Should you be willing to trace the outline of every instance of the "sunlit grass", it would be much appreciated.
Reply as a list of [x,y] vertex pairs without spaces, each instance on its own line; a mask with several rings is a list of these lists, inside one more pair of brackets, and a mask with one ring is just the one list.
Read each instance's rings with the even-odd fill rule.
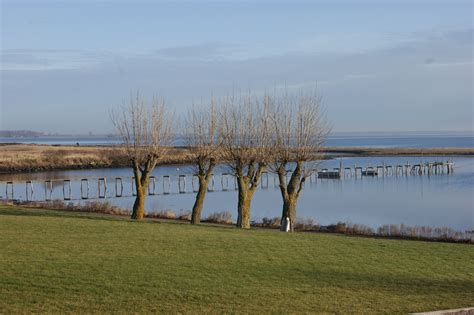
[[148,312],[153,311],[172,312],[286,312],[401,313],[472,306],[474,299],[474,249],[473,245],[361,238],[336,235],[305,233],[286,234],[272,230],[257,230],[243,231],[228,227],[194,226],[184,223],[131,222],[127,219],[102,215],[0,207],[0,312]]

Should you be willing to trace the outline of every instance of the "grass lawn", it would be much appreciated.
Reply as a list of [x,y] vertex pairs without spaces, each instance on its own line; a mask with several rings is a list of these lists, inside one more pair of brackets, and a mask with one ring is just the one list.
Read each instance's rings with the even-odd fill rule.
[[300,313],[304,312],[371,313],[403,313],[474,306],[474,245],[375,239],[337,235],[301,233],[287,234],[269,230],[257,230],[243,231],[228,227],[196,226],[181,223],[135,222],[124,219],[87,214],[16,208],[0,206],[0,313],[25,312],[188,312],[255,312]]

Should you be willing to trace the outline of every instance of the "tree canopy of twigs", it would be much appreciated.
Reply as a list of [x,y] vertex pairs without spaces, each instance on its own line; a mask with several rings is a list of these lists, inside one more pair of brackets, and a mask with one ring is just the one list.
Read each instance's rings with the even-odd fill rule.
[[143,218],[144,212],[144,203],[150,177],[150,175],[158,162],[163,156],[172,141],[172,115],[168,112],[163,99],[154,98],[149,105],[142,98],[138,92],[135,96],[131,95],[129,101],[124,101],[122,105],[111,112],[111,119],[118,135],[123,143],[121,147],[130,161],[133,170],[137,196],[133,207],[132,218],[137,219]]
[[[272,168],[279,177],[279,186],[283,199],[282,222],[282,230],[292,230],[296,217],[296,204],[306,179],[314,173],[321,157],[320,151],[331,129],[322,107],[321,98],[316,91],[309,92],[299,92],[290,96],[286,91],[283,95],[272,97],[272,105],[271,115],[273,140],[272,161]],[[291,175],[287,181],[288,170]]]
[[269,161],[270,137],[270,130],[268,106],[266,100],[259,100],[259,98],[250,93],[239,97],[231,96],[227,97],[221,100],[219,123],[220,123],[219,131],[222,137],[222,156],[223,160],[231,169],[236,177],[238,189],[238,207],[237,226],[241,228],[250,228],[250,208],[252,199],[261,177]]
[[218,157],[221,138],[218,132],[218,117],[216,107],[215,99],[212,98],[209,105],[195,105],[188,111],[185,123],[185,137],[187,146],[190,148],[190,154],[194,163],[195,173],[198,176],[199,186],[192,212],[191,223],[196,224],[200,223],[201,214],[209,182],[212,176]]

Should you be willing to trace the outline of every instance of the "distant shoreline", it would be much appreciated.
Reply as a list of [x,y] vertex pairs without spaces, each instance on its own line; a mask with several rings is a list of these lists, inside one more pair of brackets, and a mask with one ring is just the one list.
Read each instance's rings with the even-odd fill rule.
[[365,147],[325,147],[323,152],[327,153],[331,153],[346,154],[352,156],[405,156],[409,155],[420,156],[424,155],[429,156],[438,156],[442,155],[453,156],[469,156],[474,155],[474,148],[459,148],[455,147],[433,148],[405,148],[401,147],[393,148]]
[[[117,145],[86,145],[82,146],[60,145],[28,144],[22,144],[0,143],[0,173],[18,173],[63,170],[90,169],[124,167],[129,167],[127,159],[118,149]],[[385,156],[474,156],[474,148],[389,148],[367,147],[326,147],[321,151],[323,159],[329,159],[342,155],[348,157]],[[181,165],[191,163],[190,148],[184,147],[170,147],[168,153],[161,161],[160,165]]]
[[[445,147],[466,148],[474,148],[474,132],[470,131],[463,131],[411,132],[334,132],[330,134],[326,140],[327,147],[365,147],[406,148],[441,148]],[[65,145],[74,146],[78,143],[82,146],[107,146],[120,144],[121,140],[117,136],[110,134],[105,135],[45,135],[33,137],[0,137],[0,144],[5,143],[59,145]],[[181,147],[186,146],[186,136],[175,134],[174,139],[171,145]]]

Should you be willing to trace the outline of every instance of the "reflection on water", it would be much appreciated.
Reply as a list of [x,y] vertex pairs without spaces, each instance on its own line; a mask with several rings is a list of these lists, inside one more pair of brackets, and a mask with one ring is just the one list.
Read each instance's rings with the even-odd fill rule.
[[[474,202],[473,198],[474,178],[474,158],[466,157],[448,157],[456,163],[454,174],[448,175],[417,176],[413,175],[405,176],[368,177],[358,178],[348,177],[341,180],[323,179],[308,181],[301,195],[298,207],[298,217],[313,218],[322,225],[343,221],[376,227],[385,224],[429,225],[435,227],[445,226],[459,230],[474,230]],[[123,195],[132,195],[131,170],[126,168],[113,169],[58,171],[28,174],[0,175],[0,196],[5,197],[6,189],[5,181],[15,181],[14,194],[15,198],[25,198],[26,194],[32,194],[25,186],[25,181],[33,180],[34,198],[43,199],[51,194],[52,199],[63,199],[64,195],[69,196],[69,183],[61,180],[70,179],[73,199],[81,199],[81,178],[88,178],[89,196],[97,196],[98,178],[108,178],[107,201],[125,208],[132,208],[133,197],[114,198],[116,191],[115,185],[121,186],[120,182],[115,181],[116,177],[123,177]],[[192,185],[192,167],[163,166],[155,170],[156,182],[155,189],[151,188],[157,195],[147,197],[146,210],[172,209],[177,212],[191,209],[195,198]],[[365,158],[341,158],[323,162],[320,168],[337,168],[342,160],[343,167],[387,165],[410,164],[439,160],[446,161],[447,157],[367,157]],[[279,190],[273,185],[274,181],[273,174],[268,174],[268,188],[257,190],[252,205],[252,219],[257,220],[262,218],[279,216],[281,211],[281,198]],[[205,203],[204,216],[212,212],[226,210],[236,213],[237,194],[235,190],[221,191],[223,185],[230,189],[234,188],[233,178],[222,179],[216,175],[215,182],[215,191],[208,194]],[[190,193],[179,194],[178,174],[187,174],[185,190]],[[163,179],[164,175],[171,176],[170,186]],[[216,174],[226,172],[225,168],[221,167],[216,170]],[[82,182],[82,193],[86,194],[86,183]],[[171,195],[163,195],[170,188]],[[43,182],[52,179],[51,184]],[[180,190],[183,190],[183,177]]]

